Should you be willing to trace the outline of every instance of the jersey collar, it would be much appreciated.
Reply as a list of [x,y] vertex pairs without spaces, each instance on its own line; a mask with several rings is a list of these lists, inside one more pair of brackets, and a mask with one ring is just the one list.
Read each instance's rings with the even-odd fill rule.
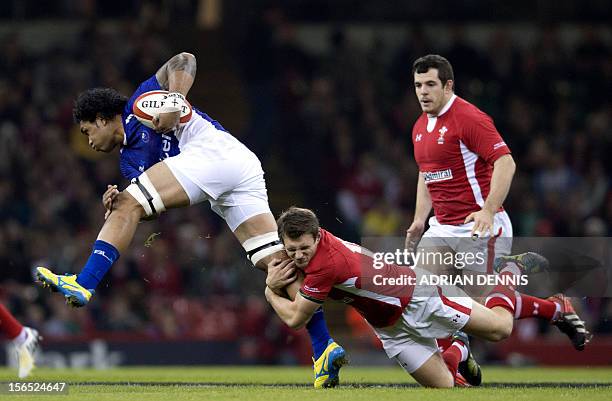
[[454,102],[454,101],[457,97],[456,93],[455,95],[454,93],[449,100],[437,115],[432,115],[428,114],[427,116],[430,118],[436,118],[441,116],[445,113],[447,112]]

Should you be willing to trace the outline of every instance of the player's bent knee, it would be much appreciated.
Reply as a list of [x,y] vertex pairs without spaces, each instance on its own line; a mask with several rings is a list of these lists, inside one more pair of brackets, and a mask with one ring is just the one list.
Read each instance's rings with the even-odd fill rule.
[[492,325],[491,330],[487,339],[488,340],[493,342],[497,342],[502,341],[506,339],[511,335],[513,328],[513,320],[506,321],[505,319],[499,321]]
[[453,388],[454,386],[454,381],[452,377],[450,376],[443,382],[439,384],[441,385],[436,386],[436,388]]
[[498,331],[498,341],[501,341],[507,339],[511,335],[513,328],[513,321],[511,320],[508,322],[505,321],[500,324],[500,327]]
[[419,384],[425,387],[436,388],[450,388],[454,387],[454,378],[449,370],[440,353],[436,352],[429,357],[423,364],[413,371],[410,370],[410,363],[405,363],[410,361],[414,356],[414,352],[409,352],[408,350],[404,350],[396,358],[402,367],[404,367]]
[[113,202],[113,214],[119,214],[123,213],[130,214],[134,213],[139,214],[139,217],[144,215],[144,212],[141,206],[136,199],[127,192],[125,191],[119,193]]
[[167,209],[166,208],[159,193],[153,185],[145,172],[133,180],[132,184],[127,187],[125,191],[129,193],[142,208],[144,211],[144,216],[149,217],[160,214]]
[[430,388],[454,388],[454,380],[451,374],[448,374],[439,376],[434,379],[421,380],[417,380],[422,386]]

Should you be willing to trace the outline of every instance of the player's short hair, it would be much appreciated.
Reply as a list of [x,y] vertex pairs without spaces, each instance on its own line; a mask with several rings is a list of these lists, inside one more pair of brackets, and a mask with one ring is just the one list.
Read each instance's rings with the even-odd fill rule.
[[298,207],[292,206],[281,214],[277,221],[279,238],[283,240],[285,236],[291,239],[296,239],[305,234],[311,234],[316,239],[319,233],[319,229],[320,227],[318,218],[312,210]]
[[98,116],[109,120],[113,118],[117,115],[121,115],[127,103],[128,98],[122,95],[112,88],[94,88],[85,91],[79,94],[74,104],[73,113],[73,117],[76,123],[83,121],[94,122]]
[[449,79],[454,81],[454,75],[452,66],[448,60],[440,55],[431,54],[419,58],[413,63],[413,67],[412,74],[419,73],[426,73],[430,69],[434,68],[438,70],[438,76],[441,81],[443,87]]

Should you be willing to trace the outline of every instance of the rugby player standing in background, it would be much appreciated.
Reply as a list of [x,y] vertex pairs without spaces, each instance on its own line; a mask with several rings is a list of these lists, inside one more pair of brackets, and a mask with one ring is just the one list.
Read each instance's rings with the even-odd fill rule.
[[[501,206],[508,193],[516,167],[508,147],[496,129],[491,118],[473,105],[455,94],[453,69],[448,60],[438,55],[427,55],[416,60],[413,65],[415,92],[423,112],[414,125],[412,133],[414,156],[419,168],[416,204],[413,221],[407,231],[406,248],[414,250],[422,237],[429,238],[427,247],[434,244],[436,251],[471,252],[484,252],[484,263],[466,266],[466,270],[478,273],[492,273],[493,262],[496,256],[509,255],[511,250],[512,226],[508,215]],[[429,229],[425,232],[425,223],[433,206],[434,216],[429,219]],[[473,237],[475,241],[454,238]]]

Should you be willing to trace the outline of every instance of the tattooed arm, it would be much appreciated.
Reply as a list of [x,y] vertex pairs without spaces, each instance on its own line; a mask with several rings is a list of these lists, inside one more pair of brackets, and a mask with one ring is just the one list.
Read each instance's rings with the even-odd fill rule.
[[[162,88],[171,92],[168,96],[182,96],[183,102],[193,84],[196,72],[196,61],[195,56],[189,53],[184,52],[176,55],[170,59],[157,71],[156,76],[158,82]],[[170,112],[163,112],[154,117],[153,122],[156,131],[161,132],[167,132],[177,128],[179,123],[180,115],[180,111],[172,111]]]
[[195,56],[189,53],[183,52],[174,56],[165,63],[156,73],[156,77],[161,87],[171,92],[178,92],[186,96],[192,85],[196,74],[196,60]]

